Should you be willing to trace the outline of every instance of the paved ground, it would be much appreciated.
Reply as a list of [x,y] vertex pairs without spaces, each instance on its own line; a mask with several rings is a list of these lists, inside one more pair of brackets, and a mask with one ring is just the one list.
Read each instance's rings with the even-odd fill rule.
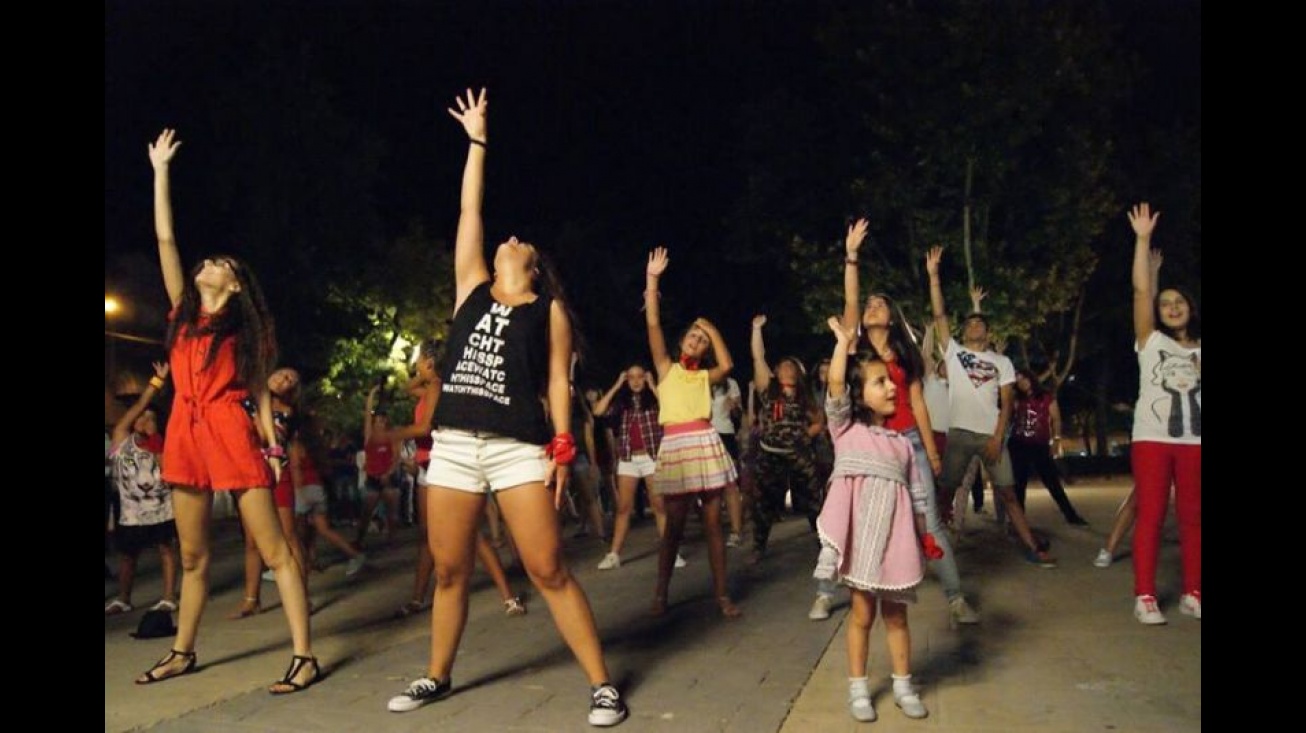
[[[170,639],[137,640],[128,635],[160,589],[155,559],[146,556],[134,600],[137,611],[105,620],[105,730],[200,731],[558,731],[585,730],[588,690],[582,674],[559,639],[543,602],[529,598],[527,617],[507,618],[489,580],[479,575],[449,699],[408,714],[388,713],[384,702],[424,670],[428,652],[430,611],[397,621],[392,613],[412,592],[412,531],[398,533],[394,545],[371,554],[370,568],[346,581],[341,563],[312,578],[314,646],[328,677],[302,694],[275,698],[264,691],[289,663],[289,643],[274,584],[263,585],[265,613],[235,622],[224,617],[240,600],[240,545],[229,524],[219,528],[212,597],[199,634],[199,673],[151,686],[134,686],[131,680],[166,652]],[[1030,489],[1031,520],[1052,538],[1061,567],[1043,570],[1024,564],[1012,543],[990,519],[970,516],[958,552],[966,590],[983,616],[982,625],[950,630],[941,590],[929,578],[911,612],[915,674],[932,715],[923,721],[909,721],[892,705],[881,627],[872,633],[871,678],[880,717],[873,730],[1010,731],[1201,731],[1201,623],[1177,613],[1178,555],[1174,529],[1168,526],[1161,565],[1161,600],[1171,622],[1165,627],[1143,627],[1132,619],[1131,570],[1127,559],[1103,571],[1090,563],[1128,486],[1126,480],[1081,481],[1069,494],[1092,526],[1068,528],[1042,490]],[[770,558],[757,567],[747,567],[743,549],[730,552],[731,586],[746,615],[735,622],[721,619],[711,598],[705,549],[695,526],[686,553],[690,564],[673,578],[670,614],[661,620],[647,617],[655,570],[652,522],[635,528],[622,569],[602,572],[593,568],[605,550],[596,540],[571,540],[567,555],[594,605],[610,668],[631,706],[623,731],[807,732],[869,729],[846,714],[845,602],[827,622],[808,622],[815,545],[804,521],[795,518],[778,525]],[[526,580],[514,574],[513,585],[525,590]]]

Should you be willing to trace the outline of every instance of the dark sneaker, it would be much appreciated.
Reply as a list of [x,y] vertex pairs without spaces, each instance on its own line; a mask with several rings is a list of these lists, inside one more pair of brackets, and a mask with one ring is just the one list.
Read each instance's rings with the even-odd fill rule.
[[626,718],[628,711],[615,687],[606,683],[593,687],[588,718],[589,724],[600,727],[615,726]]
[[388,709],[392,712],[406,712],[415,710],[427,704],[446,697],[452,689],[451,680],[437,680],[427,677],[422,677],[412,682],[403,693],[390,699],[388,703]]

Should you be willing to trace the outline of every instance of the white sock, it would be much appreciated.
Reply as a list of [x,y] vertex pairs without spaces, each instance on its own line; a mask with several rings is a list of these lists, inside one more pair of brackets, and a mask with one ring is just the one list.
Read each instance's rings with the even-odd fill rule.
[[892,675],[893,683],[893,690],[895,697],[902,697],[908,695],[916,694],[916,691],[911,681],[913,679],[911,674],[901,676],[894,674]]
[[850,691],[850,698],[855,699],[861,697],[869,698],[869,694],[868,677],[865,676],[861,677],[849,677]]

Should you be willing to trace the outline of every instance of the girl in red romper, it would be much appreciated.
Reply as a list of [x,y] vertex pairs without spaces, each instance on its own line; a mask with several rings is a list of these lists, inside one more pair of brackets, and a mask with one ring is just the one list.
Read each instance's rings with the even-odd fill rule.
[[[276,356],[273,323],[253,274],[241,262],[226,256],[204,259],[187,278],[182,269],[174,235],[170,196],[169,167],[179,145],[173,130],[165,129],[148,149],[154,172],[155,225],[163,278],[172,308],[167,340],[175,393],[163,455],[163,480],[173,485],[173,500],[183,571],[177,635],[168,654],[135,681],[145,685],[192,672],[196,667],[195,638],[207,598],[213,496],[216,491],[235,491],[242,522],[275,576],[290,628],[295,656],[282,678],[268,689],[273,694],[297,692],[317,681],[321,671],[311,649],[306,596],[300,573],[278,520],[271,492],[285,452],[276,445],[266,378]],[[258,406],[258,422],[252,422],[241,401],[253,396]]]

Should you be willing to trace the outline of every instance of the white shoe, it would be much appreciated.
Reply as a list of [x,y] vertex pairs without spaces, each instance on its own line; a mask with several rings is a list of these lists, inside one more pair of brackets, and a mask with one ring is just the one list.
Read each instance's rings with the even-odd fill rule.
[[918,719],[927,717],[928,713],[916,691],[905,695],[899,695],[895,694],[895,703],[908,718]]
[[361,554],[347,561],[345,572],[345,577],[351,577],[355,575],[365,566],[366,560],[366,555]]
[[949,613],[952,624],[961,624],[970,625],[980,623],[980,618],[977,612],[969,605],[964,596],[958,596],[949,601]]
[[822,594],[818,594],[809,611],[808,616],[809,620],[824,620],[830,617],[830,610],[833,600],[831,596]]
[[261,577],[263,581],[268,582],[276,582],[275,573],[272,569],[268,569],[262,573]]
[[597,566],[597,569],[602,570],[607,570],[619,568],[621,565],[621,560],[619,554],[612,552],[608,552]]
[[1191,593],[1186,593],[1181,596],[1179,606],[1181,613],[1199,620],[1201,619],[1201,606],[1200,591],[1195,591]]
[[682,568],[688,565],[686,561],[678,552],[674,564],[674,568]]
[[1134,615],[1139,622],[1148,625],[1159,625],[1167,623],[1167,619],[1160,611],[1155,597],[1150,595],[1141,595],[1136,597],[1136,601],[1134,609]]
[[878,718],[871,699],[868,695],[849,696],[849,710],[852,717],[859,722],[873,722]]
[[739,548],[742,544],[742,538],[740,534],[733,532],[729,534],[725,544],[729,548]]
[[1097,567],[1102,568],[1107,568],[1112,564],[1113,560],[1112,554],[1105,548],[1101,548],[1092,563]]

